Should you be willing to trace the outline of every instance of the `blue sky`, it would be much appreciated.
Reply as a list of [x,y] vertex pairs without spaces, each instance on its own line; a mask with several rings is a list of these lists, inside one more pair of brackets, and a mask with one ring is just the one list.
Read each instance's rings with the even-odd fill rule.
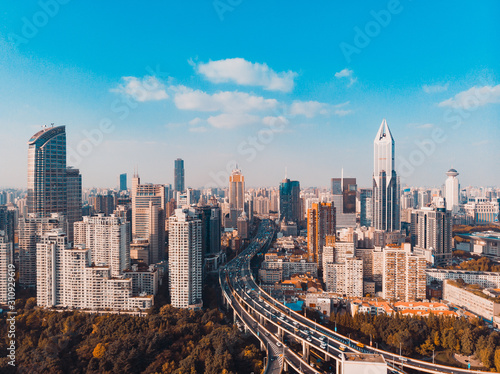
[[147,3],[46,0],[19,3],[9,0],[0,4],[0,112],[1,186],[26,186],[27,139],[45,124],[66,125],[70,162],[81,169],[85,186],[116,186],[118,174],[138,168],[143,182],[173,183],[173,160],[178,157],[185,159],[187,186],[197,187],[221,184],[236,161],[250,186],[277,186],[287,166],[289,177],[300,181],[302,186],[325,186],[344,169],[344,175],[357,177],[359,186],[370,186],[373,167],[373,140],[383,118],[387,121],[396,140],[396,157],[403,184],[441,186],[451,165],[459,171],[462,185],[500,185],[498,159],[500,92],[500,29],[497,22],[500,6],[496,1],[469,2],[389,1],[358,3],[319,1],[313,3],[222,0],[193,2],[153,1]]

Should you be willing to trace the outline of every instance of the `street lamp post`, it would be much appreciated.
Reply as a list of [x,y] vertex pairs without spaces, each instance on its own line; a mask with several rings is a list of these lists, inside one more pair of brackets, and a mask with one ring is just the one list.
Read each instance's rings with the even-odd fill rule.
[[400,342],[400,358],[402,355],[402,342]]

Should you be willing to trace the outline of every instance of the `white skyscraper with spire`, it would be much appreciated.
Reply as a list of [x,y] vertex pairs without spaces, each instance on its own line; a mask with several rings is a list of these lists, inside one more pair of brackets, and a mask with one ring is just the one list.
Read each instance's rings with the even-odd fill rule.
[[460,190],[458,178],[456,177],[460,174],[456,170],[452,168],[446,174],[448,177],[445,183],[446,210],[451,211],[453,215],[458,212],[459,208],[459,194]]
[[395,142],[385,119],[384,119],[380,127],[374,140],[374,162],[373,185],[373,226],[378,230],[393,231],[400,230],[400,184],[395,169]]

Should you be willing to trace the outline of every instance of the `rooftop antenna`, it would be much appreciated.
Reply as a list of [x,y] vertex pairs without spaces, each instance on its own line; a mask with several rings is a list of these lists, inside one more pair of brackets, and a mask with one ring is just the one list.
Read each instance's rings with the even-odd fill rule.
[[285,179],[287,179],[287,168],[285,165]]
[[343,174],[343,166],[341,169],[341,190],[343,193],[344,189]]

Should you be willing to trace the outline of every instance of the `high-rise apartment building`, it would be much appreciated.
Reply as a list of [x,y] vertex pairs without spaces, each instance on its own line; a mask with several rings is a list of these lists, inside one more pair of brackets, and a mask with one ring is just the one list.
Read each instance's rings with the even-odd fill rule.
[[83,221],[75,222],[75,244],[90,250],[91,260],[95,265],[110,267],[111,276],[115,277],[121,275],[124,271],[130,267],[130,248],[129,233],[130,227],[125,218],[112,216],[106,217],[102,214],[92,217],[83,217]]
[[327,290],[331,292],[339,293],[348,297],[363,297],[363,262],[361,259],[351,258],[347,258],[343,263],[326,263],[324,270],[324,280]]
[[232,172],[229,179],[229,215],[230,219],[231,227],[236,228],[237,226],[237,219],[241,214],[244,210],[245,206],[245,181],[244,177],[241,172],[241,170],[236,168]]
[[307,211],[307,233],[308,255],[308,261],[317,263],[321,268],[322,264],[322,251],[325,244],[327,236],[335,236],[336,232],[336,213],[334,203],[313,203],[311,208]]
[[409,301],[422,300],[426,298],[426,275],[425,271],[427,264],[425,257],[421,256],[412,255],[408,249],[394,248],[386,247],[383,251],[383,278],[382,282],[383,298],[387,300],[400,300]]
[[74,168],[68,167],[66,176],[67,190],[67,209],[66,213],[67,223],[68,226],[66,232],[70,241],[73,241],[74,237],[73,232],[73,226],[75,222],[81,221],[82,217],[82,178],[79,170]]
[[172,306],[179,308],[200,309],[202,306],[202,283],[203,279],[202,268],[202,239],[201,220],[190,217],[186,210],[176,209],[175,215],[169,218],[169,283]]
[[445,183],[445,189],[446,209],[450,211],[454,214],[458,213],[459,209],[460,187],[459,181],[457,177],[459,174],[456,169],[451,168],[446,174],[448,177]]
[[300,197],[300,185],[298,181],[291,181],[287,178],[284,178],[279,187],[279,201],[280,217],[280,221],[299,223],[301,219],[300,212],[301,214]]
[[400,184],[395,168],[395,142],[385,119],[384,119],[380,127],[374,140],[374,163],[373,186],[373,225],[377,230],[394,231],[400,230]]
[[140,178],[136,174],[132,179],[132,234],[133,238],[149,240],[150,256],[149,255],[150,263],[156,263],[163,260],[165,251],[165,189],[163,185],[145,184],[140,184]]
[[414,252],[425,257],[428,262],[440,266],[446,266],[451,262],[452,252],[452,222],[451,211],[446,209],[443,205],[443,207],[425,207],[412,212],[411,226],[412,242],[414,245]]
[[12,301],[15,297],[15,292],[9,291],[9,283],[14,283],[9,281],[9,273],[11,273],[16,269],[14,268],[10,267],[14,265],[14,253],[13,244],[6,235],[5,236],[3,231],[0,231],[0,304],[6,305],[9,299],[9,292],[13,295],[11,299]]
[[102,310],[125,311],[143,311],[153,306],[153,295],[144,295],[137,297],[133,297],[133,289],[141,286],[139,284],[133,285],[134,279],[122,275],[117,277],[111,275],[111,267],[107,266],[91,265],[91,250],[80,247],[72,247],[67,244],[66,234],[61,229],[55,229],[43,235],[37,246],[37,305],[41,307],[64,307],[72,309],[84,309],[94,311]]
[[182,193],[185,191],[184,160],[179,158],[174,161],[174,188],[176,192],[178,192]]
[[19,273],[19,280],[21,285],[25,287],[32,287],[36,285],[37,279],[37,250],[36,243],[41,240],[42,236],[53,229],[61,229],[65,230],[67,228],[66,219],[64,216],[58,213],[53,213],[48,218],[38,213],[30,213],[25,217],[21,217],[18,224],[19,234],[19,260],[20,264]]
[[56,229],[48,232],[42,236],[36,245],[36,277],[37,305],[41,307],[53,307],[63,303],[63,281],[65,273],[63,270],[63,251],[68,247],[67,235],[60,229]]

